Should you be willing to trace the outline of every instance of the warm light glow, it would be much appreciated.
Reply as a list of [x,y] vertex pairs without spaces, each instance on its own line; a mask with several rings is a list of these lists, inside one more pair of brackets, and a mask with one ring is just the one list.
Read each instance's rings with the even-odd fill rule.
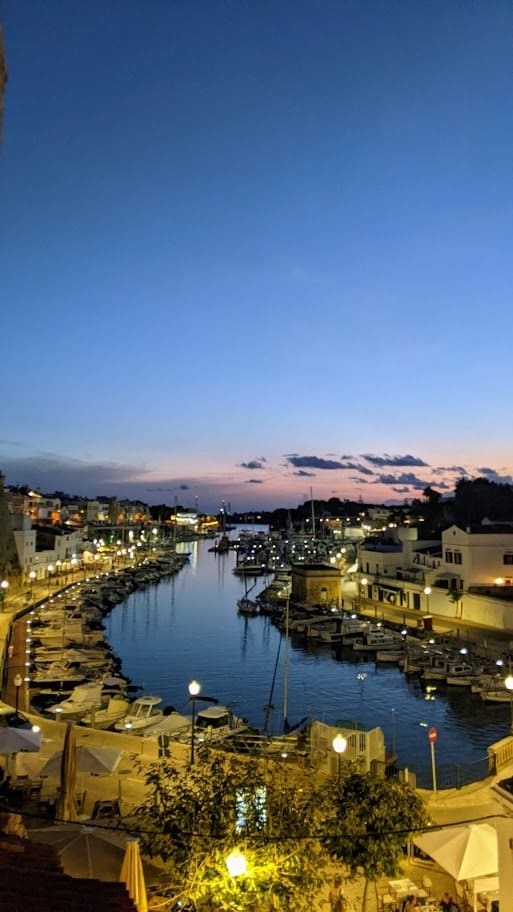
[[333,738],[332,742],[332,746],[335,753],[340,754],[344,753],[347,748],[347,739],[343,735],[339,733]]
[[362,586],[366,586],[368,583],[368,582],[367,578],[363,578],[362,580],[361,578],[361,584]]
[[495,579],[495,585],[500,586],[504,585],[504,579],[501,577],[499,577]]
[[197,697],[201,690],[201,684],[195,680],[194,680],[189,683],[188,688],[189,693],[191,697]]
[[423,591],[426,596],[428,596],[431,594],[432,590],[430,586],[426,586]]
[[3,590],[7,590],[9,587],[9,582],[6,580],[2,580],[0,584],[0,586]]
[[247,860],[243,853],[236,849],[231,852],[226,859],[226,866],[231,877],[236,877],[244,875],[247,869]]
[[505,686],[509,691],[513,691],[513,674],[512,676],[511,674],[506,677],[505,682]]

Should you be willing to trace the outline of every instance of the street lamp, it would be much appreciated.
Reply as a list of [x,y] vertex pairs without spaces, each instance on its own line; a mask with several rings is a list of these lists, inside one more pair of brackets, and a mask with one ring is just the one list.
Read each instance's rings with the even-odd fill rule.
[[429,614],[429,598],[431,594],[432,590],[430,586],[426,586],[423,591],[425,596],[426,596],[426,614]]
[[3,611],[9,585],[8,581],[4,579],[0,582],[1,598],[1,607]]
[[191,766],[194,765],[195,732],[195,702],[200,693],[201,689],[200,683],[193,679],[188,685],[188,689],[192,705],[191,741],[190,752],[190,762]]
[[15,709],[16,717],[18,717],[19,703],[19,691],[24,679],[22,677],[18,672],[14,677],[14,684],[16,692],[15,699]]
[[505,680],[505,686],[509,693],[510,697],[510,734],[513,735],[513,675],[510,673]]
[[235,849],[226,857],[226,866],[231,877],[236,877],[243,876],[247,870],[247,860],[244,854],[239,849]]
[[30,586],[28,596],[29,597],[29,601],[32,601],[33,591],[34,582],[36,578],[37,574],[34,570],[29,571],[29,576]]
[[362,594],[364,587],[366,587],[368,583],[368,581],[366,577],[365,577],[360,580],[358,592],[358,611],[360,611],[361,604]]
[[341,755],[346,751],[348,743],[346,738],[339,732],[332,740],[332,747],[337,756],[337,782],[340,783],[341,771]]

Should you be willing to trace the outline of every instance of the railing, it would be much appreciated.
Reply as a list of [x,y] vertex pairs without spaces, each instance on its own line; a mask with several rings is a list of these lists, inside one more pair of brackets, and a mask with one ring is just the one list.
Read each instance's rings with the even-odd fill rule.
[[[496,771],[494,754],[490,752],[487,756],[471,762],[458,764],[436,765],[436,780],[437,790],[459,789],[466,785],[485,779],[493,775]],[[417,788],[428,790],[433,790],[432,766],[415,767],[410,767],[410,772],[415,775]],[[397,770],[393,775],[398,777],[401,771]]]

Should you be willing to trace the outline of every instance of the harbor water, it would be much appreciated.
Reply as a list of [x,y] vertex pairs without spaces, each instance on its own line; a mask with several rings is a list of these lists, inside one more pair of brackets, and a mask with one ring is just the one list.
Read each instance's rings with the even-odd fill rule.
[[[212,541],[194,541],[178,547],[190,553],[190,562],[174,577],[133,593],[108,616],[106,635],[115,653],[121,658],[123,673],[148,694],[158,695],[182,713],[188,711],[188,683],[194,678],[201,683],[203,695],[213,696],[257,728],[263,728],[268,713],[268,733],[282,734],[285,716],[290,726],[312,717],[330,724],[340,721],[381,727],[389,753],[398,755],[398,764],[413,770],[430,763],[429,728],[437,729],[436,755],[438,764],[470,764],[486,757],[488,746],[509,734],[510,706],[502,704],[486,704],[467,687],[450,687],[438,682],[435,690],[425,688],[418,676],[407,676],[396,666],[381,666],[346,647],[341,649],[286,640],[267,616],[241,617],[237,612],[237,599],[244,594],[244,582],[233,573],[236,553],[216,554],[209,551]],[[252,595],[262,590],[266,581],[260,576]]]

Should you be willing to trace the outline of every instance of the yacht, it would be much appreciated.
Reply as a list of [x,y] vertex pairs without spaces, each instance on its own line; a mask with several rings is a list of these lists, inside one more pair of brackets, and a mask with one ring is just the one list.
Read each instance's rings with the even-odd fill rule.
[[100,730],[107,730],[114,727],[116,723],[126,718],[131,706],[130,701],[121,695],[114,695],[109,698],[107,706],[97,709],[93,707],[80,719],[81,724]]
[[84,715],[95,707],[101,708],[102,700],[102,683],[90,682],[75,687],[72,693],[67,699],[48,707],[46,711],[64,720],[76,720],[81,719]]
[[142,696],[134,700],[128,711],[119,721],[114,724],[115,731],[134,732],[139,732],[161,721],[164,717],[164,713],[162,705],[162,698],[157,696]]

